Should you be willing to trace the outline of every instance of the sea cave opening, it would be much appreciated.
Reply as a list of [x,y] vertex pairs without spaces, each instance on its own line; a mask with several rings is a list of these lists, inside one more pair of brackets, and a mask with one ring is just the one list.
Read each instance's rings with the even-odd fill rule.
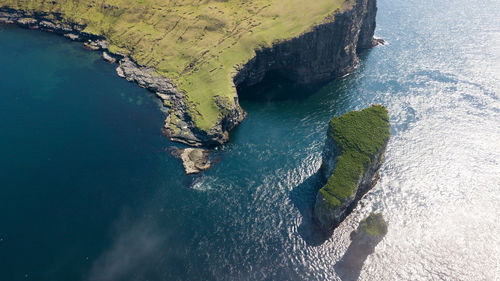
[[258,84],[249,85],[244,81],[237,86],[237,92],[240,101],[263,102],[272,102],[290,100],[300,100],[305,99],[314,93],[322,87],[325,83],[307,84],[309,85],[298,84],[292,79],[284,75],[282,71],[272,70],[267,72],[262,80]]

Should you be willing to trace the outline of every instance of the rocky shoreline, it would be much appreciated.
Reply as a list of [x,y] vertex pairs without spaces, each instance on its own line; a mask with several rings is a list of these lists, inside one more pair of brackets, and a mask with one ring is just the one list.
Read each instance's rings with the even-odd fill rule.
[[[266,48],[256,51],[256,56],[237,70],[233,79],[235,87],[253,85],[261,82],[268,72],[277,71],[282,76],[300,84],[310,84],[328,81],[345,75],[354,70],[359,61],[357,54],[362,50],[375,46],[377,42],[373,37],[376,13],[376,0],[348,0],[340,11],[336,11],[321,24],[314,27],[309,31],[295,38],[274,44],[271,48]],[[189,113],[189,102],[184,93],[178,90],[173,82],[165,77],[157,75],[153,68],[139,65],[133,59],[123,54],[110,52],[106,38],[83,32],[85,26],[71,23],[63,23],[61,16],[53,13],[32,13],[0,7],[0,23],[16,24],[23,27],[51,32],[62,35],[72,40],[83,42],[85,48],[101,52],[106,61],[119,64],[116,70],[118,75],[155,93],[162,101],[168,112],[163,130],[170,140],[196,147],[213,147],[229,141],[229,132],[246,118],[246,114],[239,104],[237,96],[232,103],[215,101],[221,113],[217,124],[208,130],[203,130],[197,127]]]
[[[155,74],[154,68],[140,66],[129,57],[122,54],[111,53],[108,49],[108,43],[104,37],[98,36],[83,32],[84,26],[76,24],[69,24],[57,23],[50,19],[52,14],[40,13],[32,14],[28,14],[23,11],[19,11],[5,8],[0,8],[0,23],[9,24],[16,24],[21,27],[51,32],[61,35],[73,41],[83,42],[83,47],[89,50],[96,51],[102,51],[102,55],[103,59],[110,63],[118,63],[116,70],[118,76],[149,90],[154,93],[162,100],[164,105],[169,109],[164,131],[171,140],[181,142],[193,146],[199,146],[203,144],[209,146],[215,144],[201,134],[196,135],[189,127],[189,123],[182,120],[190,119],[185,115],[187,106],[184,101],[184,95],[176,89],[175,85],[167,78]],[[180,120],[174,124],[168,122],[173,119]],[[55,15],[56,21],[61,20],[57,15]]]

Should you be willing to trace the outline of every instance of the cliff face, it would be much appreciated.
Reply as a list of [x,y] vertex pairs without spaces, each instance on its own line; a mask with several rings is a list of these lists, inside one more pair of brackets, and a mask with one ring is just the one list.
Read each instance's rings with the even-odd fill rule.
[[315,27],[311,31],[291,40],[278,43],[271,48],[267,48],[257,51],[255,57],[242,67],[234,78],[234,83],[238,86],[249,86],[261,82],[267,72],[275,71],[285,78],[300,84],[309,84],[327,81],[348,74],[358,65],[358,51],[372,46],[372,40],[375,28],[376,6],[376,0],[352,0],[345,3],[343,9],[330,16],[324,23]]
[[[386,109],[380,106],[374,106],[359,112],[352,112],[351,116],[332,119],[331,124],[328,130],[327,137],[322,155],[322,161],[321,171],[325,185],[317,195],[313,215],[320,228],[326,232],[332,231],[337,225],[341,223],[356,205],[359,200],[365,194],[375,185],[379,177],[378,171],[383,161],[389,137],[389,127]],[[363,170],[356,172],[354,167],[363,167]],[[373,114],[368,110],[379,110],[378,114]],[[357,140],[358,136],[366,136],[366,139]],[[343,143],[339,143],[337,136],[341,136]],[[368,113],[363,115],[360,113]]]
[[374,39],[374,33],[376,26],[376,15],[377,11],[376,0],[368,1],[365,7],[366,11],[365,10],[362,26],[359,35],[358,44],[357,48],[358,52],[362,51],[362,50],[370,48],[374,46],[379,43]]
[[[256,55],[239,69],[233,78],[234,86],[249,86],[260,82],[269,71],[276,71],[284,77],[300,84],[307,84],[327,81],[345,75],[354,69],[358,63],[357,51],[373,46],[372,40],[375,27],[376,0],[349,0],[344,3],[342,8],[330,16],[321,24],[312,28],[312,30],[292,39],[278,42],[267,48],[257,50]],[[88,48],[105,51],[112,54],[119,63],[117,74],[156,93],[168,109],[168,115],[165,121],[164,131],[171,140],[180,142],[193,146],[217,146],[229,140],[229,132],[245,118],[246,114],[240,106],[237,97],[230,99],[215,95],[214,100],[214,109],[217,113],[217,122],[209,128],[201,128],[198,124],[203,117],[198,110],[199,104],[188,97],[187,93],[179,90],[173,81],[163,76],[158,75],[153,67],[141,65],[125,54],[111,52],[105,38],[84,32],[85,26],[80,24],[69,24],[57,13],[27,12],[0,7],[0,22],[15,23],[30,28],[56,32],[74,40],[85,41]]]

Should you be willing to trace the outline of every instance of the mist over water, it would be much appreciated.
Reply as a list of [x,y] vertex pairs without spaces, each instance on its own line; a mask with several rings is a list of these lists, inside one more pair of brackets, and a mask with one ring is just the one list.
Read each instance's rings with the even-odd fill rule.
[[[340,280],[333,267],[344,255],[350,244],[349,235],[363,217],[373,211],[382,212],[389,224],[389,233],[364,262],[359,280],[500,280],[500,89],[500,1],[436,1],[398,2],[379,0],[376,35],[389,43],[363,53],[360,67],[353,74],[313,90],[298,89],[283,82],[269,84],[253,91],[264,91],[256,100],[249,92],[241,104],[249,116],[232,134],[230,143],[213,152],[219,160],[209,171],[197,176],[185,176],[180,163],[169,154],[168,147],[176,144],[168,141],[160,132],[164,117],[153,95],[115,75],[113,66],[102,61],[98,54],[83,50],[80,45],[47,33],[0,25],[0,280]],[[327,123],[331,116],[366,107],[379,102],[388,107],[391,120],[391,137],[378,184],[367,194],[355,210],[326,241],[319,235],[311,217]]]

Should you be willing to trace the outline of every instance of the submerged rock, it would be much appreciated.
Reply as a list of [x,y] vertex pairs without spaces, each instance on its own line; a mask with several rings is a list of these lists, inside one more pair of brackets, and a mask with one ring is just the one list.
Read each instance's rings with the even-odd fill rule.
[[360,223],[358,227],[355,231],[351,233],[351,240],[356,241],[359,245],[363,245],[371,248],[375,248],[378,243],[380,243],[388,231],[388,226],[381,213],[375,213],[371,212],[369,216],[363,219]]
[[340,117],[334,117],[330,122],[322,158],[321,172],[326,183],[318,192],[314,209],[314,219],[323,231],[330,232],[343,221],[356,205],[360,198],[375,185],[379,177],[378,171],[384,159],[385,152],[390,133],[389,119],[387,109],[379,104],[360,111],[352,111]]
[[198,173],[205,170],[209,169],[211,167],[210,154],[210,150],[198,148],[187,148],[183,149],[177,148],[172,148],[172,154],[177,157],[181,160],[185,170],[186,174],[191,174]]

